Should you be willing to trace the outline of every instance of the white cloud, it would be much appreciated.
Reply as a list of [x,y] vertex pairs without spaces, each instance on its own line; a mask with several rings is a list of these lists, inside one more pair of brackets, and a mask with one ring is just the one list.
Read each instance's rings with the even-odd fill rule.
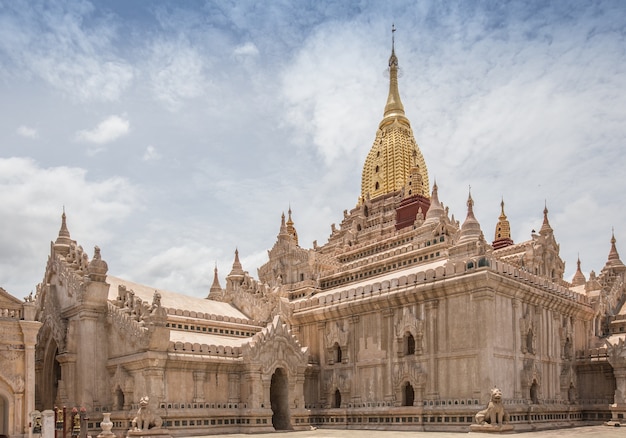
[[237,56],[255,56],[259,54],[259,51],[255,44],[251,42],[247,42],[235,48],[233,53]]
[[118,99],[122,93],[131,83],[134,76],[134,70],[127,62],[116,55],[113,43],[116,36],[116,25],[106,14],[95,17],[93,6],[86,2],[55,2],[46,7],[26,4],[22,4],[0,18],[0,52],[4,52],[13,62],[11,70],[15,76],[34,76],[42,79],[53,87],[74,99],[82,102],[91,101],[113,101]]
[[142,156],[143,161],[151,161],[158,160],[161,158],[161,154],[157,151],[155,147],[151,145],[150,145],[148,146],[147,146],[145,151],[143,157]]
[[101,122],[92,130],[82,130],[77,132],[75,136],[76,140],[81,141],[98,144],[103,144],[111,142],[129,133],[130,128],[130,124],[128,120],[116,115],[112,115]]
[[155,41],[151,47],[150,59],[146,67],[150,80],[152,89],[156,99],[163,102],[169,110],[175,111],[180,108],[185,100],[199,97],[203,95],[208,81],[203,72],[204,67],[203,56],[198,53],[196,49],[185,42],[167,41]]
[[25,158],[0,158],[0,205],[2,209],[3,225],[0,230],[0,285],[11,285],[10,293],[17,295],[26,294],[40,281],[49,249],[49,242],[56,237],[60,226],[60,217],[64,206],[67,213],[69,227],[72,238],[77,239],[91,257],[94,245],[102,245],[111,239],[113,224],[123,220],[138,206],[137,189],[123,178],[112,177],[99,181],[89,180],[85,169],[73,167],[40,167],[34,160]]
[[332,163],[337,157],[359,150],[366,151],[375,138],[376,127],[381,118],[386,98],[386,82],[382,75],[388,54],[381,54],[380,69],[372,68],[371,62],[372,42],[366,28],[347,23],[342,27],[326,26],[319,29],[306,43],[291,65],[286,70],[282,78],[282,92],[289,108],[286,119],[297,131],[300,141],[306,143],[312,142],[327,164]]
[[22,125],[18,127],[17,131],[18,135],[22,136],[23,137],[33,139],[37,139],[39,136],[37,129],[33,128],[23,125]]

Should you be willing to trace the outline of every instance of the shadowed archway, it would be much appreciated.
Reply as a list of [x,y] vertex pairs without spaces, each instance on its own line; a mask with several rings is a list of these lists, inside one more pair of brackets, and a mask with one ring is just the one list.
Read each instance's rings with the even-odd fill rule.
[[270,398],[271,408],[273,413],[272,418],[272,424],[276,430],[291,430],[292,428],[290,421],[289,405],[288,382],[287,376],[285,372],[282,368],[277,368],[272,376],[270,390]]

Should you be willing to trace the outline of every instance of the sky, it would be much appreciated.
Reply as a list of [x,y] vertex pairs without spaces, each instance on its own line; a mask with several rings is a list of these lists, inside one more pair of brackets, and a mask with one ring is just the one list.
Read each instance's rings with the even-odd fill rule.
[[493,240],[502,198],[516,243],[530,239],[531,230],[541,228],[545,205],[566,266],[565,279],[572,280],[579,256],[584,274],[601,270],[608,258],[612,229],[626,261],[626,209],[621,205],[626,187],[626,3],[622,1],[273,1],[42,1],[0,0],[0,286],[16,297],[25,297],[43,279],[51,241],[56,240],[65,208],[69,232],[92,258],[94,245],[98,245],[112,275],[159,288],[201,297],[207,296],[216,266],[223,287],[237,248],[244,268],[256,277],[279,233],[281,214],[291,208],[302,248],[327,242],[333,223],[340,224],[344,211],[355,207],[360,191],[362,167],[383,114],[388,90],[387,62],[391,51],[391,26],[395,24],[395,47],[402,73],[398,88],[432,181],[438,183],[440,199],[462,223],[470,185],[475,214],[488,241]]

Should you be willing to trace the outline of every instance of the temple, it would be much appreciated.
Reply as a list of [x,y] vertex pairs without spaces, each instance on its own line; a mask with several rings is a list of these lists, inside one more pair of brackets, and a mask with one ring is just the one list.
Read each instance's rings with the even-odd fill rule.
[[[467,207],[458,221],[441,202],[447,189],[443,180],[430,186],[428,170],[400,98],[397,58],[393,42],[389,64],[389,94],[372,146],[364,161],[360,193],[338,225],[333,224],[327,242],[302,248],[291,209],[277,221],[278,234],[265,262],[254,277],[243,268],[237,251],[222,288],[215,266],[213,283],[204,299],[136,283],[110,275],[100,247],[88,253],[71,237],[65,212],[35,296],[24,305],[28,312],[0,293],[6,303],[0,323],[29,340],[10,342],[26,346],[24,350],[1,350],[0,405],[6,419],[0,432],[11,437],[28,434],[25,420],[32,409],[44,410],[59,406],[84,406],[89,413],[89,435],[97,435],[102,413],[109,413],[116,435],[128,430],[142,398],[149,397],[150,406],[173,436],[260,432],[321,427],[467,431],[477,411],[489,402],[491,388],[498,387],[515,431],[603,423],[621,424],[626,413],[626,311],[625,266],[619,258],[615,236],[607,236],[608,258],[603,268],[586,278],[579,266],[572,280],[563,277],[565,269],[555,231],[550,225],[547,205],[537,215],[538,230],[522,242],[513,242],[504,202],[493,208],[498,221],[490,244],[475,215],[473,193],[467,193]],[[12,371],[6,371],[14,356],[22,362]],[[15,377],[21,372],[27,376],[21,384]]]

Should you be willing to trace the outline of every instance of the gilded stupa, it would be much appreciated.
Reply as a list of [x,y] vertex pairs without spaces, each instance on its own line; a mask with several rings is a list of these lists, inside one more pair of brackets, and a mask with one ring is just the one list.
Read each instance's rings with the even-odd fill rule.
[[392,51],[389,60],[389,93],[382,120],[379,125],[375,140],[367,156],[363,167],[361,189],[361,200],[372,199],[404,189],[410,176],[418,174],[420,178],[412,178],[412,183],[419,182],[411,187],[411,195],[419,195],[429,199],[429,183],[428,174],[424,158],[416,142],[408,119],[405,114],[398,87],[398,59],[395,53],[395,44],[393,36],[394,28],[392,28]]

